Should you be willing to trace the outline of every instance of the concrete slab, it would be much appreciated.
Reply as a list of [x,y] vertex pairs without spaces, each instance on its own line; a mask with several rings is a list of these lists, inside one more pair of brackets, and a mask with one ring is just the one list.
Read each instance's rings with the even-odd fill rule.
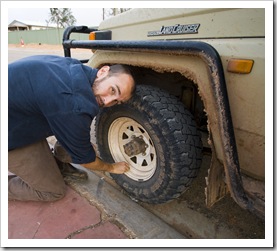
[[[96,173],[88,171],[89,177],[88,181],[83,182],[79,182],[71,180],[67,181],[70,186],[89,201],[94,204],[108,215],[113,217],[126,228],[126,231],[130,233],[134,238],[143,239],[186,239],[186,237],[178,232],[156,216],[145,209],[115,188],[107,182],[106,183],[105,177],[98,176]],[[75,164],[75,167],[85,170],[87,170],[81,166]]]
[[58,239],[85,238],[98,239],[129,238],[113,222],[103,221],[100,211],[95,206],[91,205],[88,201],[73,190],[68,187],[66,195],[63,199],[55,202],[37,202],[9,201],[8,206],[9,217],[8,224],[8,239]]

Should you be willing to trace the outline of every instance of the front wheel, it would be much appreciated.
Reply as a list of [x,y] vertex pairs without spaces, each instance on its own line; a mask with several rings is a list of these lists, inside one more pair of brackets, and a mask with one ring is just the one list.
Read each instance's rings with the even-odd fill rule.
[[202,147],[201,138],[191,114],[184,107],[175,97],[170,95],[166,92],[156,88],[148,86],[138,86],[137,91],[132,100],[125,104],[103,109],[96,119],[96,135],[98,147],[101,157],[108,162],[116,162],[125,161],[130,164],[131,169],[126,173],[121,175],[115,174],[110,174],[116,182],[133,197],[141,201],[151,203],[163,203],[178,197],[185,191],[196,176],[201,164],[202,154]]

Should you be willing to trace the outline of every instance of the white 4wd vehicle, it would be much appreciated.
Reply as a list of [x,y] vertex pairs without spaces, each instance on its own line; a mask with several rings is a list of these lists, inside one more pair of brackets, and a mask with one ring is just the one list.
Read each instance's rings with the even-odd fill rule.
[[[131,170],[123,175],[112,175],[115,181],[133,197],[141,201],[152,203],[163,203],[179,197],[190,185],[197,174],[201,164],[203,150],[209,150],[213,153],[206,182],[206,206],[211,206],[228,192],[241,207],[264,217],[265,136],[265,9],[248,9],[134,9],[102,22],[97,30],[86,27],[70,27],[65,31],[63,41],[65,56],[70,56],[70,48],[89,48],[94,52],[87,64],[96,68],[106,64],[127,64],[132,69],[137,85],[136,95],[127,103],[102,110],[96,121],[96,132],[98,147],[102,158],[107,161],[127,161],[131,166]],[[88,33],[95,40],[70,40],[70,34],[75,32],[80,33]]]

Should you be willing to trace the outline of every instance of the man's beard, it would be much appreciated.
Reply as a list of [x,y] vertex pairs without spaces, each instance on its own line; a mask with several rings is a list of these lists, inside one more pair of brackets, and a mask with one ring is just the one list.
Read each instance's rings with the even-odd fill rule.
[[107,78],[105,77],[104,79],[100,80],[95,80],[92,86],[92,90],[97,102],[99,106],[99,107],[103,107],[104,105],[104,104],[98,92],[99,92],[99,87],[100,85],[103,81],[104,80]]

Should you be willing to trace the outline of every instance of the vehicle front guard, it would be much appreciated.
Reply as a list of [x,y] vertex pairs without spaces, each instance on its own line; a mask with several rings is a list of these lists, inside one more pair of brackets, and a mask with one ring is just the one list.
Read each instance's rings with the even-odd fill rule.
[[[71,26],[65,30],[63,38],[64,57],[71,57],[70,48],[78,48],[98,50],[123,51],[154,53],[160,53],[174,55],[189,55],[199,57],[206,65],[208,69],[210,78],[210,88],[213,94],[213,102],[216,109],[212,116],[210,116],[207,107],[207,113],[209,124],[212,125],[209,129],[211,136],[215,133],[219,133],[223,157],[223,162],[225,177],[225,181],[232,197],[237,204],[244,209],[248,210],[261,218],[264,218],[264,205],[251,196],[245,191],[243,186],[233,125],[222,63],[219,55],[215,48],[208,44],[203,42],[193,41],[150,41],[146,40],[124,41],[100,40],[73,40],[69,39],[71,33],[75,32],[80,33],[89,33],[96,30],[84,26]],[[207,180],[206,196],[207,204],[210,205],[221,195],[222,189],[221,165],[215,156],[214,145],[211,138],[211,146],[213,150],[213,154],[209,176]],[[84,63],[89,60],[83,60]]]

